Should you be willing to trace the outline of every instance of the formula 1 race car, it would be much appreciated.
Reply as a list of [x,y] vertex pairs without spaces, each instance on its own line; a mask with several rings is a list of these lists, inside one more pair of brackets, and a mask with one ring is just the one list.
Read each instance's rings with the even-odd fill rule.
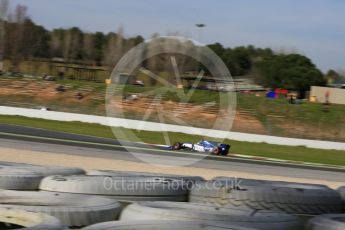
[[202,140],[197,143],[183,143],[177,142],[172,146],[171,147],[172,150],[186,150],[200,152],[207,152],[211,153],[215,155],[228,155],[229,151],[231,146],[227,144],[220,144],[216,142],[204,140]]

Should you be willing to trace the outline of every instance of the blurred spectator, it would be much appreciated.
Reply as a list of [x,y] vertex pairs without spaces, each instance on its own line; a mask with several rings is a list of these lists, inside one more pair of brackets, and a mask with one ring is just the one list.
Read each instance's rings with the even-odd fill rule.
[[53,76],[49,76],[51,75],[44,74],[42,78],[43,80],[50,81],[54,81],[57,79]]
[[63,80],[64,78],[64,72],[62,71],[61,70],[58,74],[60,80]]
[[65,92],[65,87],[62,85],[58,85],[60,86],[56,87],[56,91],[59,92]]
[[330,90],[326,91],[325,96],[325,104],[330,104],[329,97],[330,99],[330,91],[328,91]]
[[133,84],[133,85],[144,86],[144,82],[140,80],[135,80]]
[[79,92],[76,94],[76,98],[79,100],[83,99],[84,97],[84,95],[80,92]]
[[267,99],[268,98],[275,99],[276,97],[276,93],[272,90],[268,90],[266,94]]
[[131,95],[125,95],[123,98],[124,100],[129,101],[134,101],[139,99],[139,96],[134,94],[129,94]]

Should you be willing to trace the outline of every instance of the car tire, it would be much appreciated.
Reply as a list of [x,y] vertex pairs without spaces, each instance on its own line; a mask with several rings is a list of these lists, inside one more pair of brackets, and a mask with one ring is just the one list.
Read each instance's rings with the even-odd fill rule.
[[226,147],[225,151],[222,151],[221,154],[223,156],[227,156],[229,154],[231,147],[231,146],[227,144]]
[[343,200],[343,201],[345,205],[345,186],[338,188],[338,192],[339,192]]
[[0,162],[0,166],[5,166],[28,170],[41,174],[44,176],[59,175],[82,175],[86,173],[83,169],[75,167],[71,167],[51,166],[47,166],[28,164],[21,163],[7,162]]
[[220,155],[221,151],[222,150],[218,147],[215,147],[212,152],[214,155]]
[[87,175],[94,176],[100,176],[121,177],[139,177],[137,176],[144,177],[160,177],[168,179],[180,180],[184,181],[188,183],[190,182],[205,181],[205,179],[201,177],[197,176],[176,175],[172,174],[153,173],[147,172],[141,172],[123,171],[103,170],[92,170],[87,172]]
[[254,230],[256,229],[237,226],[228,225],[217,223],[198,221],[193,221],[159,220],[155,221],[151,220],[146,220],[142,221],[129,221],[131,222],[123,221],[119,221],[107,222],[94,225],[81,229],[84,230],[129,230],[127,229],[136,230],[186,230],[184,229],[193,230],[227,230],[225,229],[232,230]]
[[201,204],[166,202],[143,202],[132,204],[126,207],[121,214],[120,219],[122,221],[151,220],[174,220],[193,221],[200,220],[245,227],[267,230],[302,230],[303,228],[301,223],[297,217],[288,214],[271,212],[272,211],[255,210],[246,208],[230,207],[220,207]]
[[[69,167],[51,166],[34,166],[33,171],[42,173],[44,176],[61,175],[65,176],[72,175],[85,175],[86,173],[86,171],[80,168],[74,167]],[[30,167],[29,168],[30,170]]]
[[344,230],[345,228],[345,214],[325,214],[316,217],[310,220],[307,226],[307,230]]
[[4,166],[0,166],[0,189],[17,190],[37,190],[41,181],[43,177],[43,175],[29,170],[17,168],[16,167]]
[[[0,208],[0,229],[14,229],[13,225],[20,226],[20,230],[60,230],[64,229],[61,223],[57,218],[41,213],[31,212],[18,209],[4,208]],[[14,228],[17,229],[19,228]]]
[[[96,176],[53,176],[44,178],[40,185],[40,189],[44,191],[63,192],[95,195],[93,194],[102,195],[125,196],[174,196],[187,195],[188,191],[185,190],[182,182],[178,180],[168,179],[157,177],[122,177]],[[133,189],[132,185],[140,185]]]
[[101,196],[101,197],[113,199],[122,203],[123,204],[130,204],[136,202],[159,201],[163,201],[180,202],[185,202],[188,200],[188,196],[184,195],[178,196],[111,196],[107,195],[109,196]]
[[[159,177],[165,179],[179,180],[183,182],[184,184],[185,189],[189,191],[193,186],[196,182],[202,181],[206,181],[203,177],[195,176],[178,175],[168,174],[155,173],[141,172],[121,171],[103,170],[92,170],[87,172],[87,175],[94,176],[100,176],[121,177],[146,177],[150,178],[155,177]],[[182,196],[174,198],[172,197],[168,199],[165,200],[167,201],[181,201],[181,199],[186,200],[187,198]],[[156,199],[159,197],[154,197],[154,199],[144,199],[142,200],[159,201],[163,199]],[[136,198],[135,201],[137,200]]]
[[106,221],[116,220],[121,210],[121,204],[115,200],[94,196],[88,196],[77,194],[42,192],[16,191],[4,190],[0,190],[0,208],[8,208],[21,209],[34,212],[41,212],[58,218],[65,226],[75,227],[79,227]]
[[342,201],[340,195],[335,191],[323,185],[318,185],[295,183],[270,181],[229,178],[224,177],[220,178],[215,178],[213,181],[196,183],[191,190],[189,201],[194,202],[225,206],[242,206],[257,209],[276,210],[292,214],[317,215],[327,213],[337,213],[342,212]]
[[180,150],[182,148],[182,144],[180,142],[176,142],[173,146],[172,149],[175,150]]

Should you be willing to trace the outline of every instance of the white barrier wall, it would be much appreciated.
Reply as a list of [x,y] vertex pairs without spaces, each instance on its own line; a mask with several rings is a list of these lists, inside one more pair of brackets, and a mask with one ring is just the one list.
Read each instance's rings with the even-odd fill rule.
[[324,87],[312,86],[311,88],[310,97],[316,97],[316,101],[321,103],[325,103],[326,101],[326,94],[329,94],[329,102],[335,104],[345,104],[345,89],[333,88],[328,87]]
[[81,114],[69,113],[50,111],[44,111],[32,109],[0,106],[0,115],[18,115],[27,117],[38,118],[61,121],[77,121],[91,123],[95,123],[108,126],[121,127],[132,129],[137,129],[151,131],[159,131],[166,130],[170,132],[176,132],[197,135],[201,135],[218,138],[227,138],[231,140],[254,142],[263,142],[273,144],[295,146],[304,146],[312,148],[325,149],[345,150],[345,143],[339,142],[323,141],[303,139],[279,137],[275,136],[262,135],[223,131],[198,128],[193,128],[184,126],[165,124],[150,122],[117,118],[110,118],[101,116],[97,116]]

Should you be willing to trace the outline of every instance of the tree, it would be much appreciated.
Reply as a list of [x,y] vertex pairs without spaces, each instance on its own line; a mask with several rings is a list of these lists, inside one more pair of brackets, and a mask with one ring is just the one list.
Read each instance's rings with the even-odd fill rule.
[[8,10],[9,3],[8,0],[0,0],[0,72],[4,71],[3,70],[3,59],[4,53],[5,35],[5,22]]
[[94,36],[93,42],[94,50],[94,61],[96,61],[97,65],[101,65],[102,62],[104,57],[103,49],[105,41],[106,41],[104,33],[100,32],[96,32]]
[[24,43],[23,48],[21,51],[22,55],[26,58],[28,57],[32,57],[49,58],[51,54],[50,49],[50,38],[51,40],[50,34],[44,27],[35,25],[30,19],[26,19],[24,23],[24,29],[23,33],[24,33],[23,37]]
[[70,61],[76,60],[80,60],[82,59],[83,51],[83,32],[77,27],[73,27],[65,31],[64,41],[64,45],[63,54],[65,60]]
[[72,37],[71,42],[71,50],[70,54],[72,59],[75,60],[82,60],[83,58],[83,37],[84,35],[82,31],[77,27],[73,27],[70,29]]
[[83,59],[86,61],[95,59],[93,58],[94,56],[95,50],[93,45],[94,43],[94,38],[93,34],[89,33],[84,33],[83,40]]
[[63,57],[65,61],[69,62],[70,60],[70,54],[72,39],[72,35],[70,30],[66,30],[68,31],[65,31],[64,35],[63,46]]
[[326,84],[323,74],[316,67],[307,57],[297,54],[291,54],[287,55],[281,54],[283,55],[273,55],[262,60],[263,61],[258,62],[256,66],[261,77],[256,79],[257,83],[261,84],[266,87],[273,88],[285,88],[291,90],[295,90],[299,92],[301,97],[304,97],[306,91],[310,90],[310,86],[322,86]]
[[104,62],[108,67],[110,70],[114,68],[115,65],[120,59],[124,54],[125,50],[126,52],[126,47],[125,40],[123,36],[123,28],[122,26],[118,29],[117,33],[109,33],[106,38],[107,42],[104,48],[105,48],[104,53]]
[[19,71],[18,67],[20,62],[23,58],[22,51],[23,50],[25,45],[26,45],[24,39],[24,31],[25,27],[24,23],[27,18],[27,7],[23,5],[17,5],[15,9],[14,13],[10,14],[9,17],[10,23],[7,23],[6,28],[6,40],[5,45],[8,52],[8,54],[11,58],[12,62],[12,70],[15,71]]
[[250,53],[246,47],[238,47],[234,49],[228,49],[224,52],[223,59],[223,60],[229,69],[232,75],[235,76],[242,76],[247,74],[251,71],[252,63]]
[[64,56],[64,44],[65,30],[63,29],[54,29],[50,34],[51,37],[50,42],[51,57],[56,57],[63,58]]
[[341,74],[336,71],[332,69],[328,71],[326,75],[327,83],[330,84],[344,84],[345,82],[345,78]]
[[225,49],[222,44],[218,43],[214,43],[206,46],[211,49],[214,52],[220,57],[222,58],[224,54],[225,50]]
[[144,38],[142,36],[138,35],[138,36],[131,38],[128,40],[132,41],[133,46],[134,46],[138,45],[144,41]]

